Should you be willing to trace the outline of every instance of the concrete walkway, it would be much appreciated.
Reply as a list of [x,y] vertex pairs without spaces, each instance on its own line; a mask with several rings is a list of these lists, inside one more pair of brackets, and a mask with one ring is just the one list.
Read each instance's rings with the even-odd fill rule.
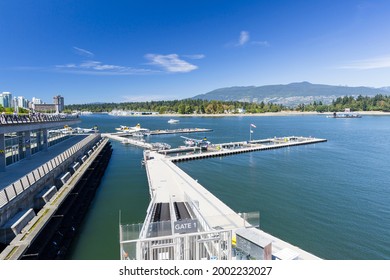
[[17,180],[40,166],[50,160],[57,156],[77,143],[89,135],[76,135],[63,141],[48,148],[48,151],[41,151],[32,155],[30,159],[25,159],[6,167],[6,172],[0,172],[0,191],[6,187]]

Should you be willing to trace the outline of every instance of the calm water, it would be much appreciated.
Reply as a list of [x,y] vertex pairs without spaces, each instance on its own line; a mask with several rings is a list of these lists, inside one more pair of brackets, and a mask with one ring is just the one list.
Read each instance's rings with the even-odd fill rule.
[[[234,117],[212,118],[192,117],[180,118],[180,124],[169,125],[166,117],[115,117],[104,115],[83,116],[80,127],[91,127],[97,123],[101,132],[111,132],[120,125],[133,126],[137,123],[151,129],[197,127],[212,128],[214,132],[187,135],[196,138],[206,137],[214,143],[249,139],[249,124],[257,124],[252,138],[257,139],[279,136],[312,136],[329,139],[326,143],[294,147],[179,163],[180,167],[237,212],[260,211],[260,225],[263,230],[325,259],[390,259],[390,123],[390,116],[365,116],[360,119],[329,119],[322,116],[266,117]],[[112,141],[114,150],[111,161],[71,252],[70,259],[119,259],[119,238],[118,223],[121,210],[123,223],[143,222],[149,200],[148,186],[145,171],[141,164],[142,150]],[[150,136],[147,141],[168,143],[174,146],[183,145],[179,135]]]

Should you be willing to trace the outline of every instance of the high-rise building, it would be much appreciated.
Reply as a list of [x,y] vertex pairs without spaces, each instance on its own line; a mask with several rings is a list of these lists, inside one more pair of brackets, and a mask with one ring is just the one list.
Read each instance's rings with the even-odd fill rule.
[[1,103],[3,107],[7,108],[9,107],[13,107],[12,100],[12,94],[9,92],[2,92],[4,93],[0,94],[2,98],[0,99],[2,103]]
[[43,104],[42,100],[39,98],[37,98],[33,97],[32,99],[32,103],[35,104]]
[[53,102],[56,107],[56,112],[59,113],[63,112],[64,108],[64,97],[60,96],[62,95],[58,95],[53,97]]
[[20,108],[28,108],[28,100],[22,96],[18,96],[16,100],[17,100],[15,106],[16,108],[16,106]]

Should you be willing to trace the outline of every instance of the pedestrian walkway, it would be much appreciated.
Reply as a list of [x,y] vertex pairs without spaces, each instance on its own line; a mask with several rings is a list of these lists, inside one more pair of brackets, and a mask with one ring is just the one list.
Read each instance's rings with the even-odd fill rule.
[[89,135],[76,135],[50,147],[49,147],[47,151],[43,151],[32,155],[30,159],[24,159],[6,167],[5,172],[0,172],[0,190],[1,190],[17,180],[40,166],[53,158],[57,156],[77,143]]

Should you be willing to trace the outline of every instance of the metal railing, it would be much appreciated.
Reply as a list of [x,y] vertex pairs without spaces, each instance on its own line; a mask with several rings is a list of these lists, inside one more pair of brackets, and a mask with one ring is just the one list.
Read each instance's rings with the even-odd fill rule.
[[58,114],[51,114],[35,113],[37,114],[16,115],[16,114],[12,115],[6,114],[0,114],[0,125],[21,124],[31,123],[48,122],[57,122],[69,120],[73,120],[78,118],[78,115]]
[[228,260],[232,258],[232,230],[216,230],[205,232],[198,232],[186,234],[176,234],[167,236],[142,239],[138,239],[137,236],[143,225],[120,225],[120,234],[121,238],[120,243],[121,259],[153,260],[196,260],[209,259]]

